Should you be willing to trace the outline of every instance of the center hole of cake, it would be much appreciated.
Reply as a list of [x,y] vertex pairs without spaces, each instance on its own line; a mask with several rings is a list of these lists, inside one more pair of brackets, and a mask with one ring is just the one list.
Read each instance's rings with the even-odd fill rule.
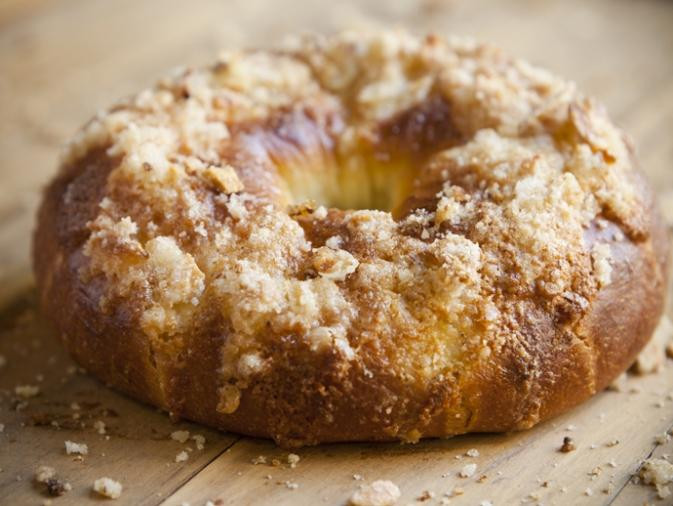
[[392,213],[411,193],[414,170],[409,163],[364,164],[360,160],[343,165],[325,166],[318,168],[300,167],[296,166],[282,168],[281,176],[285,183],[288,196],[293,205],[312,200],[318,205],[345,210],[377,210]]

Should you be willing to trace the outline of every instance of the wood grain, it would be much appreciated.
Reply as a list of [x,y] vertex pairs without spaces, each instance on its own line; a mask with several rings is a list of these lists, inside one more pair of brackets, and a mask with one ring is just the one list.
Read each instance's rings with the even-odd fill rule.
[[[93,503],[91,484],[97,477],[110,476],[125,484],[120,504],[202,505],[208,500],[229,504],[343,504],[361,482],[352,475],[394,480],[404,492],[400,504],[437,504],[455,486],[465,491],[450,504],[477,504],[486,499],[496,505],[521,503],[627,505],[657,502],[653,489],[628,481],[644,457],[673,453],[673,443],[656,447],[654,437],[673,427],[673,367],[670,360],[660,374],[630,379],[626,392],[605,392],[574,411],[530,431],[516,434],[469,436],[414,445],[328,445],[301,451],[299,465],[293,469],[286,464],[287,454],[267,442],[218,433],[188,423],[174,424],[164,415],[114,393],[87,376],[74,372],[56,337],[33,309],[28,256],[33,217],[40,189],[56,168],[60,145],[93,113],[117,98],[146,86],[175,65],[207,63],[224,46],[271,46],[289,32],[302,30],[331,31],[347,27],[403,25],[415,31],[476,36],[576,80],[580,88],[600,98],[635,140],[642,165],[657,187],[666,219],[673,225],[673,3],[660,0],[535,1],[423,0],[321,2],[310,0],[202,0],[187,2],[177,0],[60,0],[7,0],[0,5],[0,264],[0,342],[7,365],[0,369],[0,465],[0,504],[38,504],[47,498],[31,478],[37,465],[52,465],[74,488],[54,505]],[[204,451],[170,440],[170,433],[179,428],[206,436]],[[42,392],[23,408],[13,389],[19,384],[38,384]],[[80,462],[64,453],[64,439],[88,443],[90,453]],[[556,451],[565,435],[574,438],[579,449],[566,455]],[[469,461],[477,464],[477,474],[466,480],[456,473]],[[251,460],[261,454],[280,465],[252,465]],[[192,449],[186,462],[175,463],[175,456],[187,446]],[[108,434],[100,435],[92,428],[97,419],[106,423]],[[479,457],[463,456],[470,447],[479,450]],[[436,496],[420,503],[424,491]],[[673,317],[673,297],[667,312]]]

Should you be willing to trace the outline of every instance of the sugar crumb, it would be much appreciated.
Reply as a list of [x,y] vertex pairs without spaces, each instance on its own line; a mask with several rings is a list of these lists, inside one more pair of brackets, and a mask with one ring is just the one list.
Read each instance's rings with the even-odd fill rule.
[[171,439],[177,441],[181,443],[184,443],[189,439],[190,435],[189,431],[185,430],[178,430],[171,433],[170,436]]
[[464,466],[459,473],[459,476],[463,478],[467,478],[473,476],[475,473],[477,468],[477,464],[473,463],[471,463]]
[[88,455],[88,448],[87,444],[82,443],[78,443],[67,440],[65,442],[65,450],[68,455],[74,454],[81,455]]
[[40,392],[40,387],[33,385],[17,385],[14,390],[16,395],[25,399],[30,398],[37,396]]
[[300,459],[299,455],[293,453],[289,453],[287,457],[287,461],[291,468],[295,468],[300,460]]
[[95,480],[93,486],[93,490],[100,495],[112,499],[116,499],[120,497],[123,491],[123,487],[121,483],[110,478],[106,477],[103,477]]
[[377,480],[370,484],[363,485],[349,498],[349,506],[393,506],[401,496],[401,492],[396,484],[388,480]]
[[560,452],[567,453],[574,451],[576,448],[576,446],[572,438],[568,437],[564,437],[563,442],[560,448],[559,449]]

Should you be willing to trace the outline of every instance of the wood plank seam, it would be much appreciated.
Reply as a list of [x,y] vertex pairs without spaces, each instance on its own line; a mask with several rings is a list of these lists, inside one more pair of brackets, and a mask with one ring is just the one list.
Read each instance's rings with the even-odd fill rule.
[[[624,482],[619,488],[615,494],[605,506],[610,506],[617,500],[631,481],[633,477],[638,475],[639,472],[642,465],[642,461],[646,460],[652,457],[658,446],[657,444],[653,444],[650,450],[646,456],[641,460],[641,463],[638,467],[634,472],[627,475],[627,478]],[[673,429],[673,424],[667,428],[666,432],[670,434]]]
[[210,465],[224,454],[228,452],[234,446],[242,440],[244,436],[236,436],[238,437],[203,465],[192,473],[189,477],[180,483],[166,495],[168,496],[159,503],[159,505],[166,503],[168,501],[175,495],[188,483]]

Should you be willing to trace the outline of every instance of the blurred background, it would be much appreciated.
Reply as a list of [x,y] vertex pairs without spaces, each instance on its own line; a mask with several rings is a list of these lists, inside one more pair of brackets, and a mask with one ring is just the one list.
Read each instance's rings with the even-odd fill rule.
[[0,283],[10,283],[17,272],[27,273],[30,230],[40,189],[56,169],[59,146],[94,113],[117,98],[152,84],[156,78],[178,65],[197,65],[211,61],[221,47],[234,46],[271,46],[289,32],[306,31],[332,32],[344,28],[380,26],[403,26],[415,32],[467,35],[492,43],[577,82],[580,88],[604,101],[613,117],[635,138],[642,164],[659,189],[669,222],[673,223],[673,2],[664,0],[506,0],[341,0],[335,1],[285,0],[0,0]]

